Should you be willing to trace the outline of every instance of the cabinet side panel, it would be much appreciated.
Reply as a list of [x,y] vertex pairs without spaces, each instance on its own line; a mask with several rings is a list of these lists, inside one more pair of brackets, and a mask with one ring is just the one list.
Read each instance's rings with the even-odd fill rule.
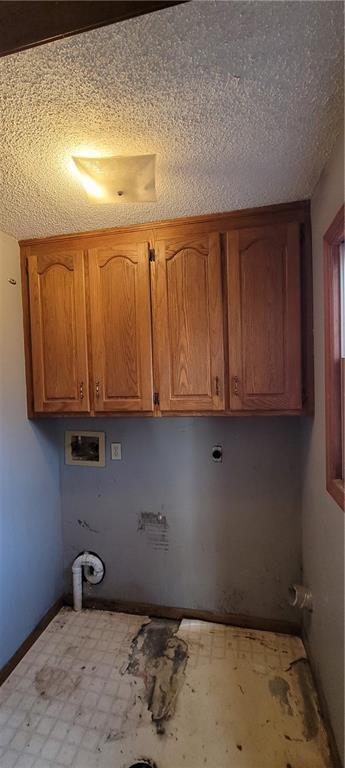
[[27,411],[27,415],[30,420],[34,417],[33,380],[32,363],[31,337],[30,320],[30,310],[29,291],[27,265],[27,257],[30,251],[30,247],[21,246],[20,253],[20,259],[22,291],[23,322],[24,340],[25,367],[26,383]]
[[286,268],[287,272],[286,279],[287,284],[286,293],[286,364],[287,370],[286,381],[288,406],[293,409],[302,408],[302,333],[301,310],[301,275],[300,252],[300,225],[294,222],[287,225],[287,259]]

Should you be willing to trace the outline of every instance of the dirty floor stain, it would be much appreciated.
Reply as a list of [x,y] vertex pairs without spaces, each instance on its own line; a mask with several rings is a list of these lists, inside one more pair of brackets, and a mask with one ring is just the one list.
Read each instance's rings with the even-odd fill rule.
[[67,696],[77,688],[81,679],[81,675],[72,675],[69,671],[62,668],[45,665],[36,672],[34,680],[36,691],[43,697],[53,699],[67,694]]
[[327,738],[303,645],[299,638],[188,620],[177,622],[92,610],[76,613],[65,607],[39,638],[0,689],[0,768],[25,765],[31,768],[128,768],[133,765],[163,768],[332,768]]
[[313,683],[310,667],[306,659],[298,659],[294,667],[297,673],[298,681],[303,703],[301,711],[303,719],[304,725],[303,733],[306,740],[311,740],[316,738],[319,730],[320,716],[317,698]]
[[164,734],[167,721],[173,717],[179,693],[184,683],[188,652],[186,641],[176,637],[180,622],[156,619],[143,625],[133,640],[126,673],[144,678],[147,704],[158,734]]
[[289,683],[282,677],[276,676],[269,680],[269,689],[271,693],[280,703],[284,711],[285,711],[291,716],[293,715],[293,711],[291,707],[289,699],[290,687]]

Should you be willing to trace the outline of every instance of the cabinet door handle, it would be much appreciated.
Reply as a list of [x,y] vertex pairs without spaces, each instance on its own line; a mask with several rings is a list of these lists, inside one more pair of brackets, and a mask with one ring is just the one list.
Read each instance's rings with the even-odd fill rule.
[[235,377],[232,377],[232,391],[234,395],[239,395],[240,389],[240,381],[238,377],[237,376],[233,376]]
[[95,392],[96,390],[96,398],[99,399],[100,395],[100,382],[98,381],[96,381]]
[[216,396],[219,396],[220,393],[219,378],[217,375],[215,378],[215,392]]
[[80,391],[79,389],[80,396],[80,400],[82,401],[84,397],[84,385],[83,380],[80,384]]

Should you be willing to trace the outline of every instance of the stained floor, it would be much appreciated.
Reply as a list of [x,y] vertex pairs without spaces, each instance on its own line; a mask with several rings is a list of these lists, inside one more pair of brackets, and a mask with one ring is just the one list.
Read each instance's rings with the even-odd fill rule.
[[332,765],[325,731],[318,712],[318,705],[303,645],[299,638],[258,631],[251,631],[204,622],[185,620],[180,623],[122,614],[86,610],[79,613],[63,608],[0,689],[0,768],[127,768],[137,761],[146,759],[158,768],[319,768],[328,768]]

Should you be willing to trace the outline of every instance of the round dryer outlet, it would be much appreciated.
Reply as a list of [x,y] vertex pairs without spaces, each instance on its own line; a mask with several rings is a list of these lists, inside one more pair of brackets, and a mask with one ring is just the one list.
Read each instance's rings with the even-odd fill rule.
[[156,764],[153,762],[149,760],[141,760],[136,762],[129,766],[129,768],[157,768]]

